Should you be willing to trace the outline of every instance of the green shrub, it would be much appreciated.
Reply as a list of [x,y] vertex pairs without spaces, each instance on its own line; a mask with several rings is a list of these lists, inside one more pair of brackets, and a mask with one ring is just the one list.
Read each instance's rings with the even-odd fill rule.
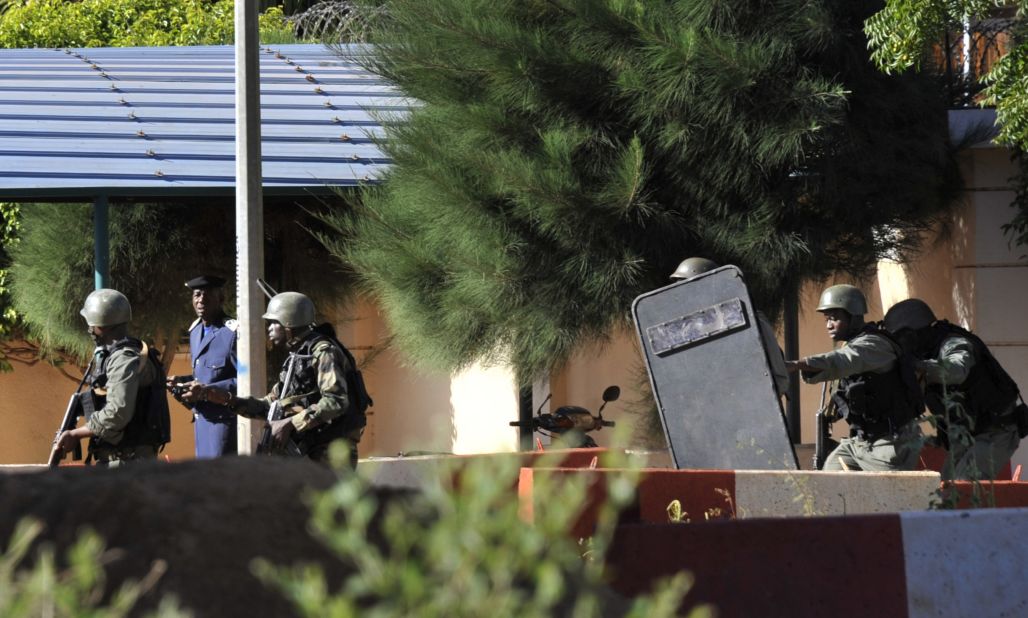
[[0,203],[0,372],[10,371],[12,367],[7,359],[7,354],[2,342],[12,337],[17,329],[19,318],[17,312],[11,305],[9,275],[10,258],[9,251],[17,241],[20,228],[20,211],[17,204],[9,203]]
[[[0,556],[0,616],[7,618],[37,618],[41,616],[60,618],[122,618],[131,612],[141,595],[151,588],[165,570],[165,564],[157,562],[142,581],[128,580],[106,599],[104,593],[105,583],[104,563],[113,556],[105,550],[103,541],[93,532],[84,532],[80,540],[68,550],[66,557],[67,568],[62,570],[58,566],[52,548],[44,544],[36,553],[33,566],[27,567],[25,559],[34,542],[42,531],[42,523],[25,518],[17,526],[7,547]],[[164,600],[156,611],[148,614],[157,618],[186,618],[192,614],[179,609],[176,601],[170,597]]]
[[[657,586],[653,593],[624,603],[623,612],[616,607],[620,600],[604,583],[604,557],[620,510],[634,494],[637,478],[632,472],[616,478],[604,487],[611,500],[600,509],[595,536],[577,542],[567,534],[585,502],[590,475],[583,474],[559,483],[538,474],[532,482],[536,498],[531,524],[523,520],[517,495],[508,479],[517,478],[518,459],[496,457],[439,474],[441,481],[416,494],[377,503],[362,478],[346,474],[333,488],[312,497],[312,528],[351,571],[338,588],[331,591],[324,572],[318,564],[285,568],[258,560],[253,567],[257,576],[286,593],[303,616],[322,618],[415,616],[426,617],[598,616],[602,614],[646,617],[675,616],[690,583],[683,573]],[[692,615],[706,615],[706,609],[696,609]]]
[[[63,0],[11,0],[0,18],[0,48],[52,47],[151,46],[176,46],[232,43],[234,33],[234,0],[205,1],[201,0],[83,0],[79,2],[67,2]],[[272,7],[260,16],[260,32],[276,42],[288,42],[290,30],[280,7]]]

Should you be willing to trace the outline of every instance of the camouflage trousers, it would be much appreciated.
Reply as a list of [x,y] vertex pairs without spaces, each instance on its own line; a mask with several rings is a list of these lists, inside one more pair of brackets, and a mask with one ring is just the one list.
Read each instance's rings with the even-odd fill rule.
[[895,435],[886,436],[872,441],[856,436],[841,439],[838,447],[827,456],[823,471],[908,471],[915,469],[923,443],[922,433],[917,421],[911,421]]

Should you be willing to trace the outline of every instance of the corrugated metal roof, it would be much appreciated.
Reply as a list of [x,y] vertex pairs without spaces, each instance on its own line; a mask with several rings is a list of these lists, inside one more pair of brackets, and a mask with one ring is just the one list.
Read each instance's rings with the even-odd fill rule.
[[[54,199],[89,198],[99,194],[114,196],[190,196],[232,193],[235,181],[234,50],[233,46],[55,49],[0,49],[0,199]],[[355,60],[364,48],[351,46],[342,57],[320,45],[280,45],[261,48],[262,171],[266,194],[302,194],[374,180],[389,162],[371,140],[383,133],[375,114],[403,113],[410,102],[387,83],[359,67]]]

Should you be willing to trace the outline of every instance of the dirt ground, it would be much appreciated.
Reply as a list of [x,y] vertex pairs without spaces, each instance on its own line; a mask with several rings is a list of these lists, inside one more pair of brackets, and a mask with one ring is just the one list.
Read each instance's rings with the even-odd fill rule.
[[50,471],[0,474],[0,546],[5,547],[17,520],[29,514],[45,523],[44,540],[55,543],[59,553],[73,542],[81,527],[91,527],[107,540],[108,547],[125,551],[107,567],[108,581],[116,583],[127,577],[142,578],[156,559],[166,560],[168,569],[155,588],[140,602],[140,610],[154,607],[159,599],[170,592],[198,617],[295,616],[291,605],[276,591],[268,588],[250,573],[250,562],[260,555],[281,566],[312,561],[325,565],[332,581],[341,574],[341,565],[306,531],[309,512],[301,496],[309,489],[322,489],[333,483],[334,472],[306,460],[243,457],[169,464],[158,462],[111,470],[73,466]]

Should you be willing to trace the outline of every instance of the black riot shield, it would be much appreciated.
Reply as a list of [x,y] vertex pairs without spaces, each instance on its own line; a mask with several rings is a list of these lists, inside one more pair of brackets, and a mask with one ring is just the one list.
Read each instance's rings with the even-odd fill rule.
[[739,268],[724,266],[639,296],[633,303],[633,316],[642,345],[653,392],[675,466],[680,469],[747,469],[794,470],[799,468],[773,382],[756,315]]

